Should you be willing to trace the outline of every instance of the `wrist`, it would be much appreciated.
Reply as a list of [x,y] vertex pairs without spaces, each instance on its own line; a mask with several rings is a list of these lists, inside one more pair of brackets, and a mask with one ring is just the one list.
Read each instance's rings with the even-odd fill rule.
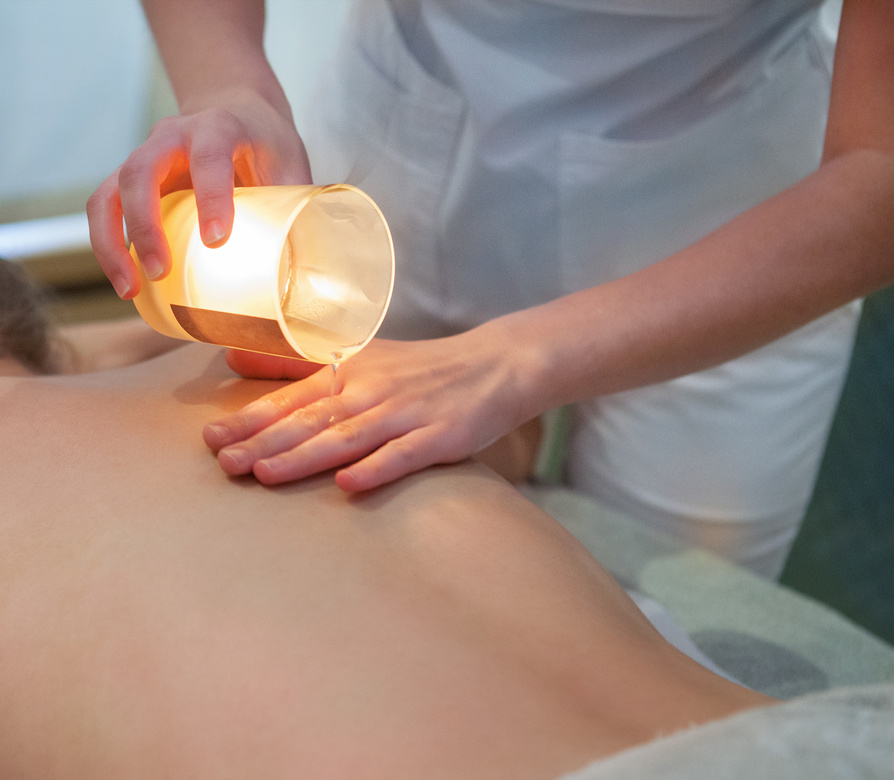
[[271,82],[253,83],[249,81],[208,86],[194,89],[188,94],[177,100],[181,115],[193,115],[209,109],[223,109],[237,115],[246,115],[259,111],[265,112],[272,111],[284,119],[292,121],[291,108],[285,94],[275,79]]
[[561,396],[561,389],[554,367],[553,351],[555,347],[537,326],[537,313],[535,308],[508,314],[485,323],[475,329],[484,342],[488,344],[494,367],[500,365],[506,373],[504,381],[511,387],[516,409],[512,411],[518,425],[566,402]]

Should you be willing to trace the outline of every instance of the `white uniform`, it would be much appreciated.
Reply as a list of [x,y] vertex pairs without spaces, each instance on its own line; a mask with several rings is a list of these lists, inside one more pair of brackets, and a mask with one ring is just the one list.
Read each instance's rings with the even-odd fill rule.
[[[345,31],[343,44],[314,107],[319,123],[307,136],[316,180],[349,180],[367,190],[383,208],[395,235],[398,265],[395,295],[381,334],[388,337],[425,338],[456,332],[488,319],[628,274],[690,244],[737,214],[799,180],[818,166],[828,99],[832,42],[822,29],[817,0],[358,0]],[[778,573],[805,509],[847,365],[859,306],[852,304],[742,359],[682,379],[580,403],[575,409],[568,458],[569,483],[634,516],[734,557],[771,576]]]

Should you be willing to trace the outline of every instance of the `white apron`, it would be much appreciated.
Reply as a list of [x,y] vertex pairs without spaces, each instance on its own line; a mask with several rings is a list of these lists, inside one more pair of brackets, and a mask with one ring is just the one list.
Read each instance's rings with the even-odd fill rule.
[[[316,181],[348,180],[364,188],[381,205],[395,236],[398,265],[394,298],[380,335],[415,339],[450,334],[494,317],[628,274],[683,248],[744,210],[802,178],[818,166],[828,97],[832,43],[823,34],[815,1],[795,0],[358,0],[347,24],[338,56],[327,74],[312,113],[317,122],[306,137]],[[639,519],[721,552],[771,576],[779,572],[809,498],[850,353],[859,306],[854,303],[744,358],[674,381],[584,402],[575,407],[566,468],[570,484]]]

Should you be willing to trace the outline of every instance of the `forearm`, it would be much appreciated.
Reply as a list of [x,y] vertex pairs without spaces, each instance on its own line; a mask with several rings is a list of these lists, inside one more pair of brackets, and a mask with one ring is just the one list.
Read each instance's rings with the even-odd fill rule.
[[657,382],[703,369],[747,353],[846,303],[894,282],[894,234],[890,217],[894,210],[894,43],[889,32],[894,26],[894,5],[887,0],[845,0],[838,38],[823,159],[821,168],[792,187],[754,207],[686,249],[635,274],[514,316],[498,326],[518,341],[523,359],[541,380],[526,389],[541,408]]
[[291,114],[286,98],[267,60],[263,46],[265,11],[263,0],[143,0],[144,11],[151,27],[182,113],[189,114],[218,106],[227,96],[239,90],[249,90],[259,94],[283,115]]
[[542,408],[649,384],[704,369],[749,352],[847,302],[894,282],[894,237],[889,218],[894,211],[894,156],[871,150],[844,154],[791,188],[753,208],[691,246],[640,272],[503,319],[499,326],[517,344],[544,386],[531,389]]
[[322,470],[349,464],[336,473],[336,484],[351,492],[369,490],[433,463],[453,462],[483,449],[510,430],[552,408],[576,401],[646,385],[703,369],[746,353],[867,292],[894,282],[894,235],[885,224],[894,207],[894,161],[879,153],[861,152],[834,160],[796,186],[745,213],[692,246],[632,275],[539,306],[500,317],[451,338],[406,343],[376,340],[339,370],[337,392],[326,374],[307,375],[284,359],[261,358],[261,371],[242,358],[233,367],[243,375],[304,379],[206,427],[203,435],[227,473],[235,476],[251,472],[265,485],[297,480]]

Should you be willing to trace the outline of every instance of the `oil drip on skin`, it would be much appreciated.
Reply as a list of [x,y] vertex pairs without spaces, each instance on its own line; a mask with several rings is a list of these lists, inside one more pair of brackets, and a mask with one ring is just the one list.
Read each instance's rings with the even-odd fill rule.
[[330,365],[332,370],[329,399],[330,403],[330,409],[329,426],[333,425],[336,421],[335,408],[336,385],[339,362],[343,357],[343,353],[334,350],[331,354],[333,361]]

